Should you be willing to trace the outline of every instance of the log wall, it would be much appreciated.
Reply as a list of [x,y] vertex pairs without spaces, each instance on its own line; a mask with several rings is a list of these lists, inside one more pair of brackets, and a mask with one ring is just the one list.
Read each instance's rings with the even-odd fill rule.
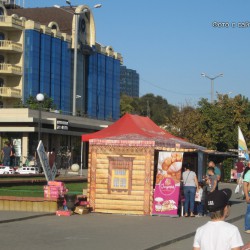
[[[90,145],[89,152],[88,188],[88,198],[90,202],[90,206],[92,207],[94,212],[110,213],[129,214],[146,215],[151,214],[153,194],[153,182],[154,160],[154,148],[149,146],[124,146],[94,145]],[[133,159],[129,177],[130,186],[130,190],[116,190],[110,189],[110,183],[112,179],[112,175],[110,160],[116,158]]]

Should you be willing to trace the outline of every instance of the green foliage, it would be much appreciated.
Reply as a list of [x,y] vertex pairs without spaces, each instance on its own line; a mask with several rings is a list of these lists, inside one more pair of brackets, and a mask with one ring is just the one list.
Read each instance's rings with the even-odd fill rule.
[[227,95],[222,95],[218,94],[217,99],[212,105],[207,99],[202,99],[198,102],[198,106],[195,108],[187,106],[175,111],[168,121],[170,125],[168,125],[169,131],[175,134],[175,135],[183,137],[189,140],[190,142],[205,146],[210,149],[221,151],[227,151],[230,149],[236,149],[238,146],[238,125],[241,129],[247,142],[250,142],[250,104],[247,98],[240,95],[231,98]]
[[128,113],[136,114],[144,116],[149,116],[157,125],[161,125],[172,134],[184,138],[193,143],[204,146],[208,148],[224,152],[230,149],[237,149],[238,145],[238,125],[241,128],[247,143],[250,143],[250,103],[248,99],[242,95],[238,95],[231,99],[228,95],[217,94],[217,99],[214,103],[210,103],[207,99],[201,99],[195,107],[187,105],[180,108],[168,104],[167,100],[160,96],[156,96],[152,94],[147,94],[139,98],[134,98],[126,96],[121,96],[121,115]]
[[29,96],[29,98],[27,98],[24,104],[22,102],[20,105],[21,108],[27,107],[31,109],[39,109],[39,105],[41,105],[41,109],[44,110],[56,109],[56,105],[54,104],[53,103],[53,99],[49,97],[45,94],[44,95],[44,102],[43,100],[40,104],[36,99],[37,98],[33,96]]
[[234,159],[232,158],[227,158],[227,159],[223,161],[224,178],[224,181],[230,181],[231,175],[231,169],[233,168],[234,164]]
[[160,96],[155,96],[152,94],[147,94],[139,98],[134,98],[123,95],[122,94],[120,104],[121,112],[121,116],[125,114],[125,113],[136,114],[143,116],[149,116],[156,124],[161,125],[165,124],[168,116],[171,116],[172,112],[173,112],[174,106],[168,104],[167,100]]

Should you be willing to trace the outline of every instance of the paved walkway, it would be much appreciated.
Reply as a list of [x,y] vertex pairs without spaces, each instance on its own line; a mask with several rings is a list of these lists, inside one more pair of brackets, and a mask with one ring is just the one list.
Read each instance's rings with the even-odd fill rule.
[[[82,249],[93,250],[113,250],[149,250],[158,249],[165,250],[192,249],[193,236],[197,227],[205,223],[209,218],[205,217],[199,218],[176,218],[153,216],[132,216],[90,213],[86,215],[76,215],[69,217],[60,217],[50,214],[19,212],[8,212],[0,211],[0,223],[1,249],[5,250],[12,249],[28,249],[44,250],[48,249],[59,250],[69,249],[74,250]],[[231,214],[228,220],[239,227],[244,243],[250,241],[249,235],[244,233],[243,228],[244,223],[243,218],[246,206],[245,203],[234,195],[232,199],[233,203],[231,210]],[[226,187],[235,188],[236,184],[221,184],[220,188]]]

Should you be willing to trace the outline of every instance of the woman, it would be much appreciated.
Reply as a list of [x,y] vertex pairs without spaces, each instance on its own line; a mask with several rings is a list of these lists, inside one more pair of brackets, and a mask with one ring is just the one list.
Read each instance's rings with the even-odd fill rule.
[[192,167],[189,163],[185,165],[185,170],[182,175],[183,187],[185,200],[184,207],[184,216],[187,217],[188,217],[188,213],[190,210],[190,217],[195,217],[194,213],[195,195],[197,190],[198,192],[198,182],[197,177],[195,172],[191,171]]

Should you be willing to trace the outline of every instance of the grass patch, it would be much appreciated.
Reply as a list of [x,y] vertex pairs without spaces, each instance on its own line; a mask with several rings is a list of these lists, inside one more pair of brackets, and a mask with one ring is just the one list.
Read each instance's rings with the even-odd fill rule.
[[[9,196],[28,197],[42,197],[44,196],[43,187],[45,185],[34,185],[30,184],[32,185],[15,185],[6,187],[0,187],[0,196]],[[87,183],[85,182],[81,183],[67,183],[65,184],[69,191],[68,193],[71,194],[82,194],[82,190],[87,188]]]

